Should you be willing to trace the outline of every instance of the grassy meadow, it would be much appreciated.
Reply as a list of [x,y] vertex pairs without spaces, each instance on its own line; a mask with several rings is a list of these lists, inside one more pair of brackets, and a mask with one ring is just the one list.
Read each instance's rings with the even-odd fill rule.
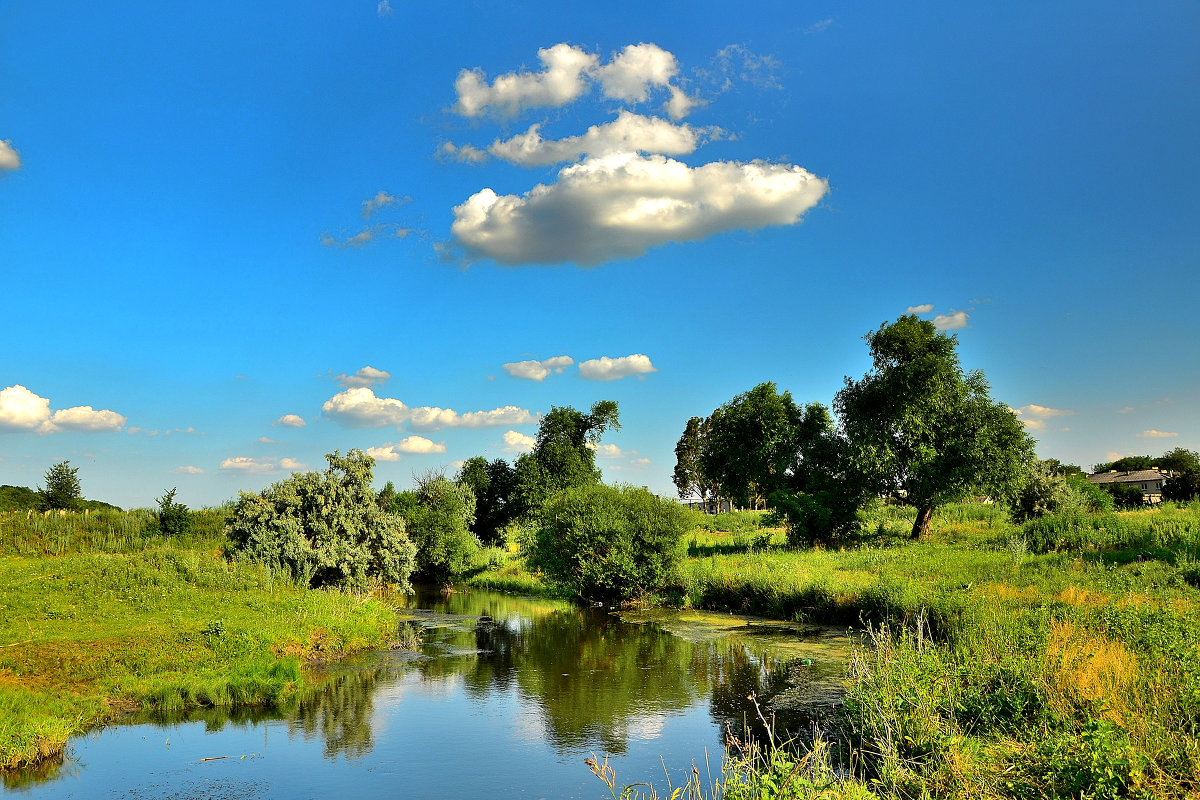
[[[763,527],[753,514],[710,516],[692,532],[677,583],[664,598],[679,605],[851,626],[866,632],[850,672],[844,714],[832,721],[819,753],[807,757],[743,759],[728,783],[705,796],[748,797],[1174,798],[1200,795],[1200,536],[1200,503],[1107,514],[1068,513],[1014,526],[1000,507],[985,504],[949,506],[937,512],[930,541],[911,542],[912,510],[885,506],[873,511],[860,539],[837,549],[786,550],[782,532]],[[478,585],[522,585],[528,592],[537,581],[513,558],[474,577]]]
[[192,535],[177,540],[160,534],[153,511],[45,514],[0,511],[0,767],[15,767],[58,755],[69,737],[137,708],[177,709],[205,706],[269,705],[285,701],[305,683],[304,665],[384,643],[395,631],[394,611],[378,599],[342,593],[299,589],[255,565],[224,558],[223,511],[196,511]]

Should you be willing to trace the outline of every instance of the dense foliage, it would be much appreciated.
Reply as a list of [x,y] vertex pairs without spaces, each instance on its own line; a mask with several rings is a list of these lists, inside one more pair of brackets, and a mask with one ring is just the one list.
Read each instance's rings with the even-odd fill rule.
[[444,584],[464,573],[480,544],[469,528],[475,517],[475,497],[469,486],[449,480],[441,473],[428,473],[417,477],[416,490],[398,494],[390,509],[404,520],[407,533],[416,548],[414,576],[431,583]]
[[490,461],[478,456],[466,460],[456,475],[454,481],[470,489],[475,497],[475,516],[470,529],[483,544],[490,545],[502,543],[504,532],[517,516],[517,504],[512,501],[516,485],[516,472],[504,459],[497,458]]
[[337,451],[326,456],[330,467],[324,472],[297,473],[259,493],[241,493],[232,511],[227,530],[235,556],[256,560],[309,586],[336,586],[360,590],[380,581],[407,589],[415,550],[398,515],[381,509],[371,485],[374,459],[354,449],[343,458]]
[[1160,470],[1172,472],[1200,471],[1200,452],[1177,447],[1156,458],[1148,455],[1136,455],[1124,457],[1111,462],[1096,463],[1093,467],[1093,473],[1113,471],[1124,472],[1158,468]]
[[549,580],[586,599],[608,601],[625,600],[650,594],[662,589],[670,579],[683,552],[682,536],[690,527],[691,514],[675,502],[654,495],[644,489],[591,484],[567,489],[547,501],[531,545],[530,565],[543,572]]

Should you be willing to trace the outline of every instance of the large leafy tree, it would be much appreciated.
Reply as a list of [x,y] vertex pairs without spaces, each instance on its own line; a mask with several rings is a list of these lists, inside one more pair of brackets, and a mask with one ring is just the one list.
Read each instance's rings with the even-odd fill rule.
[[964,372],[958,360],[956,337],[938,332],[932,323],[908,314],[866,336],[874,368],[857,381],[847,378],[834,403],[847,443],[869,489],[917,509],[912,538],[927,537],[933,512],[936,507],[980,492],[999,498],[1010,498],[1020,487],[1033,458],[1033,442],[1009,407],[991,400],[988,384],[981,371]]
[[455,477],[455,482],[470,488],[476,498],[475,517],[470,530],[485,544],[493,544],[502,540],[504,528],[515,519],[516,504],[512,502],[516,485],[516,471],[505,459],[498,458],[488,462],[484,457],[476,456],[465,461]]
[[448,480],[442,472],[432,471],[415,476],[416,488],[412,491],[398,493],[390,509],[404,519],[406,531],[416,548],[414,575],[424,581],[441,585],[446,584],[466,571],[479,543],[470,530],[475,518],[476,500],[472,489],[465,484]]
[[798,433],[803,414],[787,391],[780,393],[773,382],[764,382],[737,396],[714,411],[707,420],[705,442],[700,455],[700,471],[718,484],[722,493],[740,506],[755,504],[787,485],[787,474],[798,450]]
[[78,468],[71,468],[68,460],[51,466],[44,475],[44,486],[38,489],[39,502],[42,510],[76,510],[82,505],[81,487],[78,475]]
[[597,401],[586,414],[570,406],[554,407],[542,418],[533,451],[520,457],[516,465],[516,497],[519,514],[537,513],[548,498],[564,489],[598,483],[601,476],[595,465],[595,449],[605,431],[620,429],[618,406],[615,401]]

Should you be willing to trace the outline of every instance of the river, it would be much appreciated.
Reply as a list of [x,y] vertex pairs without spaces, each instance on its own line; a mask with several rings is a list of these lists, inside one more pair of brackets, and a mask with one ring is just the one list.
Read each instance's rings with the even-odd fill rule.
[[707,613],[663,610],[617,613],[546,600],[472,590],[448,595],[418,591],[399,613],[401,626],[421,634],[420,652],[391,651],[371,654],[327,668],[319,684],[287,708],[273,711],[204,709],[177,719],[137,717],[72,740],[63,763],[5,776],[3,792],[33,798],[288,798],[600,798],[609,792],[583,765],[587,755],[608,756],[619,783],[652,782],[661,789],[681,783],[694,762],[705,780],[719,771],[725,733],[764,735],[752,694],[765,717],[774,713],[776,735],[802,734],[837,701],[851,644],[845,631]]

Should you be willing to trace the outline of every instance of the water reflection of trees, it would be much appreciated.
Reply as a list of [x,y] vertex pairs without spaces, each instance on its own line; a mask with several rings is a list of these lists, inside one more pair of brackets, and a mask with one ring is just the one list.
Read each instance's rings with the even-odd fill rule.
[[340,755],[353,759],[369,753],[374,747],[371,719],[373,707],[372,696],[378,685],[382,668],[350,670],[330,677],[316,688],[305,692],[299,698],[295,713],[288,722],[288,731],[301,733],[305,738],[323,737],[325,757],[332,759]]

